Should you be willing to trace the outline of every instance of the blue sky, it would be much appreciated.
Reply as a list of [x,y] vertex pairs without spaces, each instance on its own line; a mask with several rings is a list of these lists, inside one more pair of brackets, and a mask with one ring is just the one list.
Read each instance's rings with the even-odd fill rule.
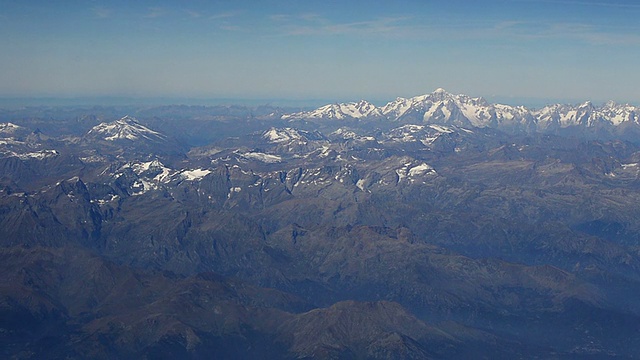
[[427,93],[441,86],[451,92],[480,96],[512,103],[527,99],[602,102],[609,99],[640,104],[640,4],[629,1],[596,0],[592,1],[458,1],[310,1],[306,0],[224,1],[12,1],[0,0],[0,97],[97,97],[101,96],[251,99],[271,99],[351,101],[363,98],[381,102],[400,96],[406,97]]

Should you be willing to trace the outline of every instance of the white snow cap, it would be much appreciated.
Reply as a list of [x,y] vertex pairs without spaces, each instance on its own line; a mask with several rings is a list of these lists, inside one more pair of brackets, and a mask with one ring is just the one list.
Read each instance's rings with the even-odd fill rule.
[[133,117],[126,115],[120,119],[112,122],[102,123],[92,128],[88,133],[89,134],[97,135],[108,141],[125,140],[154,139],[163,139],[165,136],[141,124]]

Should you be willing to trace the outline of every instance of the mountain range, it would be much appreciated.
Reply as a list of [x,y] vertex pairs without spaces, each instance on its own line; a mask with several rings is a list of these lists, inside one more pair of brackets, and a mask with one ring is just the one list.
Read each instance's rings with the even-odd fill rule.
[[327,105],[314,110],[282,115],[283,119],[289,120],[304,119],[339,120],[358,120],[382,118],[388,121],[402,123],[418,123],[446,124],[467,127],[488,127],[511,131],[547,131],[573,127],[595,128],[600,127],[614,127],[630,125],[640,126],[640,114],[636,106],[617,104],[611,101],[597,108],[590,101],[577,105],[551,105],[538,109],[529,109],[523,106],[514,106],[498,104],[491,104],[482,98],[473,98],[466,95],[454,95],[440,88],[429,94],[408,98],[398,98],[380,108],[364,100],[358,102]]
[[633,359],[640,351],[640,141],[633,106],[556,105],[537,110],[489,104],[485,101],[438,90],[431,94],[392,102],[380,109],[366,102],[331,105],[307,113],[282,110],[169,106],[152,109],[121,108],[25,109],[13,113],[0,112],[0,303],[0,353],[3,358],[82,358],[431,359],[468,358]]

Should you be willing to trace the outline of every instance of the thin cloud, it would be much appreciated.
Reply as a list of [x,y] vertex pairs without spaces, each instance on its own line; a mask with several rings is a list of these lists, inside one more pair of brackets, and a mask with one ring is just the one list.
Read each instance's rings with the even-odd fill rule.
[[292,17],[291,15],[281,14],[273,14],[268,17],[271,21],[278,22],[283,22],[288,21],[292,19]]
[[358,21],[338,23],[333,21],[328,18],[310,14],[294,15],[277,14],[269,16],[271,23],[275,30],[274,36],[347,36],[370,37],[420,41],[446,38],[455,40],[476,39],[490,31],[494,23],[488,21],[455,23],[438,24],[421,21],[412,16],[385,17]]
[[239,16],[240,12],[234,11],[228,11],[215,14],[208,17],[208,19],[212,20],[214,24],[217,28],[226,32],[242,32],[246,33],[250,30],[246,27],[238,25],[237,21],[233,21],[233,19]]
[[228,19],[231,18],[235,17],[239,14],[236,12],[225,12],[216,14],[210,16],[209,19],[214,20]]
[[328,21],[320,15],[315,13],[306,13],[304,14],[300,14],[299,17],[300,19],[305,21],[312,22],[326,23]]
[[627,2],[621,3],[601,2],[583,1],[561,0],[520,0],[520,2],[529,3],[542,3],[562,5],[567,5],[590,6],[599,7],[622,8],[633,8],[640,9],[640,4],[631,4]]
[[503,21],[498,23],[494,26],[495,31],[496,30],[503,30],[512,29],[518,27],[518,26],[527,24],[529,22],[521,21]]
[[595,46],[604,45],[632,46],[640,45],[640,33],[632,26],[607,26],[584,23],[568,23],[536,21],[506,20],[497,22],[484,20],[433,24],[422,22],[416,22],[414,18],[409,16],[401,17],[385,17],[376,19],[339,23],[315,14],[302,14],[296,15],[276,14],[268,17],[277,32],[276,36],[369,36],[416,40],[449,39],[454,41],[475,40],[491,40],[512,39],[525,41],[550,40],[555,39],[574,42],[580,42]]
[[390,35],[407,29],[409,26],[403,23],[410,17],[381,18],[377,19],[343,23],[333,23],[328,19],[315,14],[302,14],[295,17],[280,15],[270,16],[273,21],[284,22],[283,30],[286,35],[351,35],[386,34]]
[[234,23],[230,20],[238,16],[240,12],[232,11],[227,11],[229,12],[224,12],[212,15],[207,18],[214,21],[218,29],[228,32],[247,32],[247,28],[238,25],[238,24]]
[[218,28],[225,31],[234,32],[246,32],[247,29],[237,25],[225,25],[227,24],[218,26]]
[[103,7],[93,7],[92,10],[95,16],[103,19],[111,17],[112,13],[113,13],[112,9],[107,8]]
[[192,18],[201,18],[203,15],[199,12],[186,9],[188,10],[184,10],[185,13]]
[[163,16],[167,13],[166,12],[163,8],[155,7],[151,7],[153,8],[149,8],[149,12],[143,17],[148,18],[158,18]]
[[640,45],[640,36],[635,29],[619,28],[607,28],[590,24],[580,23],[534,22],[506,21],[494,25],[495,36],[518,38],[527,40],[548,39],[557,39],[583,42],[592,45],[624,45],[633,46]]
[[[640,36],[636,32],[618,31],[609,31],[589,25],[581,24],[554,24],[550,29],[550,33],[557,37],[569,37],[586,42],[593,45],[612,45],[635,46],[640,45]],[[621,29],[613,29],[617,30]]]

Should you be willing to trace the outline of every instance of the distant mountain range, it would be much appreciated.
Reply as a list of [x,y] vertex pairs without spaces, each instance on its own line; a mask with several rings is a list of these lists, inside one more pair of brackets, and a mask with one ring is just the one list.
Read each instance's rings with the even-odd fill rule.
[[446,124],[467,127],[487,127],[499,129],[533,131],[544,131],[575,127],[593,128],[600,127],[614,127],[631,124],[640,127],[640,114],[638,106],[622,105],[611,101],[598,108],[589,101],[578,105],[551,105],[538,109],[530,109],[526,107],[497,104],[492,104],[481,98],[473,98],[463,94],[455,95],[440,88],[429,94],[407,98],[398,98],[380,108],[366,101],[326,105],[314,110],[282,115],[283,120],[357,120],[380,119],[403,123],[412,123],[417,122],[432,124]]

